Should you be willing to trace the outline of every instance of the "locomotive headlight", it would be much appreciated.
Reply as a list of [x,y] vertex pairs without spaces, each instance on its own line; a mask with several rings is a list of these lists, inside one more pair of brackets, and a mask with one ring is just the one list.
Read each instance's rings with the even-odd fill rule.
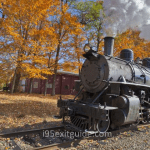
[[83,47],[84,52],[88,52],[91,48],[89,44],[85,44],[84,49]]

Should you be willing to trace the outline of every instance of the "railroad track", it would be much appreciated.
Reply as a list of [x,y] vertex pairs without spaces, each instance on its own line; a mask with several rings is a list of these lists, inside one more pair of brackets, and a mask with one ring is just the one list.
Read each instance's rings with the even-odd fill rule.
[[[25,137],[32,134],[41,134],[42,136],[43,132],[43,131],[47,130],[51,131],[49,130],[55,130],[53,131],[58,130],[63,130],[64,128],[64,126],[59,126],[55,127],[47,128],[38,129],[28,130],[15,132],[7,133],[0,134],[0,138],[9,138],[9,139],[13,137],[19,137],[17,136],[21,137],[21,136]],[[11,140],[12,146],[14,147],[13,150],[21,150],[21,147],[19,146],[18,145],[14,140]]]
[[13,132],[8,133],[0,134],[0,137],[4,138],[11,137],[15,137],[19,135],[20,136],[22,136],[30,134],[43,132],[43,130],[53,130],[64,129],[64,126],[56,126],[58,127],[46,128],[39,129],[27,130],[23,131]]
[[[97,137],[92,135],[94,134],[92,134],[88,137],[83,137],[76,139],[71,140],[66,142],[56,143],[45,146],[37,147],[38,148],[33,148],[33,150],[48,150],[58,148],[62,148],[73,147],[77,146],[80,142],[81,140],[83,141],[92,140],[90,139],[97,140],[103,140],[108,138],[106,137]],[[62,130],[65,128],[62,126],[56,126],[58,127],[49,128],[37,129],[24,131],[14,132],[12,133],[0,134],[1,139],[2,138],[7,138],[19,136],[25,136],[31,134],[39,134],[39,133],[43,134],[43,131],[46,130]],[[127,127],[117,130],[111,131],[112,136],[115,136],[123,132],[131,130],[137,130],[139,128],[150,126],[150,124],[145,124],[141,125],[133,125],[129,127]],[[17,145],[16,145],[16,149],[13,150],[21,150],[21,148]],[[13,144],[15,145],[16,143],[13,140]]]
[[[69,142],[57,143],[49,145],[36,148],[33,149],[36,150],[48,150],[57,148],[61,148],[74,147],[76,146],[80,143],[81,139],[83,143],[83,141],[86,142],[88,140],[92,140],[90,139],[97,140],[103,140],[108,138],[106,137],[93,137],[91,133],[91,136],[87,137],[81,137],[83,138],[73,140]],[[122,133],[126,131],[133,130],[138,130],[138,128],[146,127],[150,126],[150,124],[144,124],[142,125],[133,125],[129,127],[124,128],[117,130],[111,131],[113,137],[114,136],[115,136]]]

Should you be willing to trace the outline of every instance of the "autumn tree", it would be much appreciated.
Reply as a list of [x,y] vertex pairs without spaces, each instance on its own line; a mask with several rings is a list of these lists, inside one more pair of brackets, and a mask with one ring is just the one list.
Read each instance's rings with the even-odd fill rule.
[[77,34],[72,35],[70,39],[70,42],[67,43],[71,46],[67,48],[69,49],[66,49],[66,54],[64,58],[65,58],[65,62],[63,64],[63,70],[77,73],[81,74],[80,73],[81,69],[84,58],[83,57],[83,53],[84,53],[83,49],[85,42],[84,32],[83,31],[79,34],[81,35],[75,35]]
[[54,50],[58,43],[55,39],[57,35],[56,35],[54,31],[54,27],[50,26],[51,22],[49,18],[54,15],[55,12],[59,13],[57,6],[60,6],[60,1],[58,0],[53,1],[53,0],[46,1],[46,0],[41,1],[39,0],[12,0],[14,1],[8,0],[2,0],[0,7],[2,15],[0,22],[1,28],[1,36],[2,40],[0,50],[2,56],[6,52],[8,55],[8,60],[11,61],[14,66],[14,79],[13,77],[14,83],[14,91],[17,91],[20,78],[23,73],[26,77],[33,78],[44,78],[43,74],[52,74],[52,70],[47,70],[47,63],[48,59],[45,54]]
[[128,29],[128,30],[122,33],[117,35],[115,39],[114,54],[115,56],[119,56],[122,49],[132,49],[134,53],[134,58],[136,59],[137,57],[144,58],[148,56],[149,56],[150,53],[149,52],[150,48],[149,50],[149,42],[143,39],[141,39],[139,35],[140,35],[140,31],[131,29]]
[[4,57],[8,57],[3,55],[3,57],[0,57],[0,73],[1,71],[0,79],[0,84],[3,84],[8,85],[9,82],[11,78],[14,71],[12,63],[6,58]]
[[57,44],[58,42],[56,49],[54,72],[52,88],[52,95],[55,95],[55,86],[57,70],[59,65],[58,62],[60,58],[60,54],[64,54],[66,49],[66,43],[70,41],[69,40],[70,35],[75,35],[73,34],[79,35],[82,31],[82,26],[78,21],[76,16],[71,14],[68,10],[69,8],[67,3],[62,1],[61,0],[60,6],[58,8],[61,13],[57,14],[57,13],[55,14],[56,16],[52,18],[51,17],[53,24],[54,29],[55,27],[55,32],[57,36]]

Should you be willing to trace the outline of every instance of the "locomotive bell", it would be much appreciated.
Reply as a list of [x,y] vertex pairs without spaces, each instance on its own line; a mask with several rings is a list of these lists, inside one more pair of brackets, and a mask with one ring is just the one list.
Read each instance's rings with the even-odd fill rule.
[[83,56],[90,61],[95,61],[99,59],[99,53],[98,55],[97,51],[93,50],[93,49],[89,44],[85,44],[84,49],[83,47],[85,54],[84,52]]
[[83,47],[84,52],[88,52],[91,48],[91,47],[88,43],[86,45],[85,43],[84,49]]

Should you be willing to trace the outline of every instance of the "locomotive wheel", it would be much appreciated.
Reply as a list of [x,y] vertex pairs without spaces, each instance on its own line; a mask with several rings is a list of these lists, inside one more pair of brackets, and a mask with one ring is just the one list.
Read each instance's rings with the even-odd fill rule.
[[110,122],[109,117],[107,121],[101,120],[100,119],[98,123],[97,124],[97,130],[100,132],[98,133],[106,132],[109,128]]

